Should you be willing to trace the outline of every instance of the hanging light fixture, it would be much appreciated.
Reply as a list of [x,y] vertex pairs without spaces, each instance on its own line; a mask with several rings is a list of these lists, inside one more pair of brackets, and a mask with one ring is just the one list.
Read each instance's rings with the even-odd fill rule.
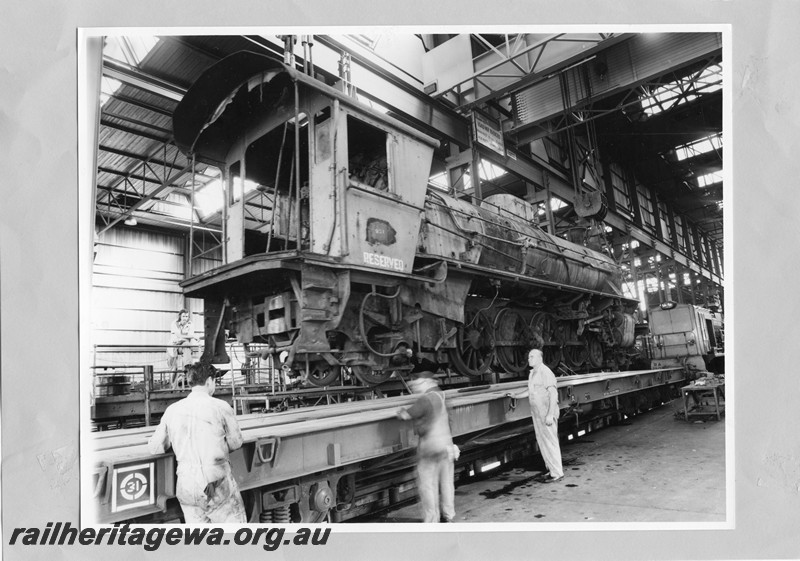
[[137,219],[133,216],[129,216],[124,222],[125,225],[131,226],[135,226],[138,224]]

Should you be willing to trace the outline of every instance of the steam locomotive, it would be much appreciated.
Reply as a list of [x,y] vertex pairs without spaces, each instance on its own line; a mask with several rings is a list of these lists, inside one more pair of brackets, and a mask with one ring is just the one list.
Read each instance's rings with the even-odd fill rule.
[[289,376],[315,386],[332,386],[345,369],[365,385],[375,385],[415,368],[448,368],[475,379],[491,373],[524,374],[530,347],[543,348],[546,363],[575,373],[591,369],[621,369],[628,366],[634,341],[635,302],[621,293],[621,269],[610,255],[547,233],[536,225],[534,206],[518,197],[499,193],[477,203],[452,196],[427,184],[437,140],[361,102],[343,91],[258,53],[240,52],[225,58],[207,70],[188,91],[172,116],[177,146],[196,164],[212,165],[222,170],[225,196],[221,261],[183,282],[185,296],[204,299],[205,337],[204,361],[228,362],[224,344],[228,335],[256,349],[262,357],[284,355],[283,368]]

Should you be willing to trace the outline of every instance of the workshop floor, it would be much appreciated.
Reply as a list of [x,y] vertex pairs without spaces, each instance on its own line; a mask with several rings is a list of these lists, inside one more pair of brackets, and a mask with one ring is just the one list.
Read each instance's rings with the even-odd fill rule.
[[[458,486],[455,495],[456,523],[550,522],[565,523],[601,522],[662,523],[724,522],[726,517],[725,419],[687,422],[674,414],[683,405],[677,400],[618,425],[607,427],[562,444],[565,477],[557,483],[539,483],[534,477],[544,470],[539,457],[487,478]],[[374,522],[398,523],[419,521],[418,505],[412,505],[383,516]]]

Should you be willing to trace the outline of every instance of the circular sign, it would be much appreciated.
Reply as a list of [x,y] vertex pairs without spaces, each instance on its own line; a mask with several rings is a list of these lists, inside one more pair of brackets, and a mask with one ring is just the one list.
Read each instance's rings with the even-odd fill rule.
[[147,490],[148,484],[147,478],[142,473],[130,473],[120,482],[120,494],[127,500],[132,501],[138,499],[144,495]]

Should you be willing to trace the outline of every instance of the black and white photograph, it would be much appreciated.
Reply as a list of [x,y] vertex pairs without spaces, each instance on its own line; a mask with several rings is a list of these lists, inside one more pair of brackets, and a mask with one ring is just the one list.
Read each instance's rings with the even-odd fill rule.
[[800,519],[800,466],[792,376],[799,200],[790,188],[798,168],[791,151],[800,119],[792,94],[796,80],[778,36],[800,12],[792,2],[731,2],[668,3],[655,10],[624,10],[620,2],[602,16],[548,4],[471,5],[471,15],[413,5],[402,22],[373,6],[331,16],[322,6],[284,5],[270,18],[263,6],[233,16],[214,5],[181,21],[183,12],[105,17],[60,5],[66,17],[17,42],[51,46],[14,51],[49,61],[37,67],[4,54],[9,97],[5,117],[10,174],[1,227],[3,402],[3,554],[12,559],[108,556],[340,558],[781,559],[800,558],[800,543],[792,529]]
[[[91,391],[89,452],[96,451],[91,484],[100,522],[525,522],[726,522],[726,414],[723,201],[723,32],[685,32],[445,33],[260,34],[183,36],[113,35],[86,39],[103,52],[96,148],[94,240],[89,319]],[[197,363],[214,368],[214,399],[224,401],[243,441],[217,458],[231,467],[182,479],[181,463],[204,464],[200,449],[220,437],[189,431],[186,445],[175,435],[200,404],[175,417],[164,414],[194,400]],[[199,490],[230,474],[237,508],[181,501],[182,486]]]

